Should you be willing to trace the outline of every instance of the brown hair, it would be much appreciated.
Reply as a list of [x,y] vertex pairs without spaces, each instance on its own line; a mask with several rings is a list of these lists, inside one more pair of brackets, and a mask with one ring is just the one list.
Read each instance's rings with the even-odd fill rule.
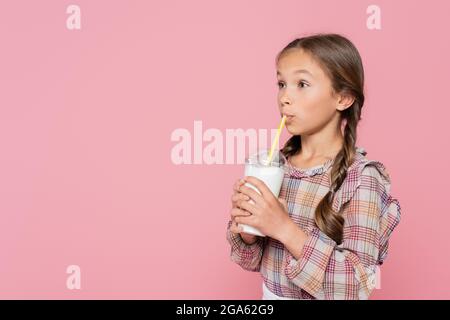
[[[355,98],[354,103],[346,109],[341,112],[341,124],[345,119],[346,123],[344,130],[344,145],[334,159],[331,174],[331,185],[330,190],[319,203],[315,211],[315,221],[320,230],[339,244],[342,242],[343,235],[344,219],[340,212],[334,212],[332,206],[335,193],[341,186],[347,174],[347,170],[352,163],[356,152],[357,125],[361,117],[361,111],[364,101],[364,72],[361,58],[358,51],[351,41],[341,35],[335,34],[317,34],[296,39],[289,43],[276,57],[277,62],[286,51],[293,49],[301,49],[310,54],[315,61],[319,64],[331,80],[333,92],[349,94]],[[297,154],[301,148],[301,135],[293,135],[286,143],[280,151],[287,157]]]

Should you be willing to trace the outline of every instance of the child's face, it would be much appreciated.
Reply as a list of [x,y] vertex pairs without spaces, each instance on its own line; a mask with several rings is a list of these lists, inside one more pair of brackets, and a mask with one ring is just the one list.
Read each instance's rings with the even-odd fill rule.
[[[332,88],[331,81],[318,64],[311,58],[309,54],[300,49],[291,49],[280,58],[277,64],[277,73],[279,90],[278,95],[278,101],[281,114],[294,115],[286,119],[286,127],[289,132],[294,135],[309,135],[319,131],[332,122],[337,126],[339,125],[340,116],[338,109],[337,99],[332,93]],[[310,73],[298,72],[294,72],[299,69],[304,69]]]

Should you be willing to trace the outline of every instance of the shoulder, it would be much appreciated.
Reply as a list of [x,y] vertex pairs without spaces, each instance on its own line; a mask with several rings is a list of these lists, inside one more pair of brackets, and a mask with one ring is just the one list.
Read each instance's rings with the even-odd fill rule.
[[388,247],[388,241],[393,231],[400,222],[402,214],[401,205],[397,198],[391,196],[391,180],[385,165],[380,161],[367,158],[365,153],[360,150],[348,170],[347,176],[339,190],[339,197],[338,193],[332,208],[339,210],[347,202],[353,200],[366,202],[365,206],[366,210],[374,210],[378,211],[379,225],[379,245],[380,251],[378,259],[381,265],[386,258]]
[[382,199],[388,199],[391,187],[391,179],[386,167],[381,161],[370,159],[366,156],[367,152],[362,148],[358,148],[353,161],[353,162],[347,170],[347,175],[338,191],[336,193],[335,204],[338,210],[347,202],[352,199],[358,189],[364,190],[366,195],[370,196],[374,192],[378,193]]

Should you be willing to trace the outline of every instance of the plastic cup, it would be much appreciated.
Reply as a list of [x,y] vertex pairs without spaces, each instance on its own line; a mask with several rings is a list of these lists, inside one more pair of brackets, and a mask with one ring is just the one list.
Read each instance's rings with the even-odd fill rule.
[[[275,151],[273,155],[270,163],[268,163],[268,157],[271,150],[264,149],[245,159],[245,176],[252,176],[262,180],[276,197],[278,197],[280,192],[285,172],[287,168],[286,165],[287,161],[284,155],[278,150]],[[240,224],[243,228],[243,232],[250,234],[264,237],[265,235],[258,230],[258,229],[248,225]],[[249,183],[245,183],[246,186],[252,188],[260,194],[261,194],[257,188]],[[254,204],[254,200],[250,199],[249,202]]]

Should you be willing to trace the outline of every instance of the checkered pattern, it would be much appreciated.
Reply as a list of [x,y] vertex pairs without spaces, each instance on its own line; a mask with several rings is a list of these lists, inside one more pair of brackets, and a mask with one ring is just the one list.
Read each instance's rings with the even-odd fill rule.
[[390,178],[384,165],[377,161],[367,159],[365,149],[357,148],[355,160],[348,170],[346,179],[336,193],[332,207],[336,212],[342,208],[345,220],[343,242],[339,245],[318,229],[314,221],[314,211],[320,201],[328,191],[331,185],[330,174],[334,158],[322,165],[307,169],[299,169],[291,166],[291,170],[286,172],[279,197],[287,200],[289,216],[308,236],[299,259],[295,259],[282,243],[269,237],[259,237],[256,243],[249,245],[243,242],[240,235],[228,231],[232,221],[228,222],[227,239],[231,246],[231,259],[245,270],[259,272],[268,288],[278,296],[302,299],[368,299],[375,285],[374,281],[376,268],[383,263],[387,255],[388,241],[393,231],[400,221],[401,209],[399,202],[390,195]]

